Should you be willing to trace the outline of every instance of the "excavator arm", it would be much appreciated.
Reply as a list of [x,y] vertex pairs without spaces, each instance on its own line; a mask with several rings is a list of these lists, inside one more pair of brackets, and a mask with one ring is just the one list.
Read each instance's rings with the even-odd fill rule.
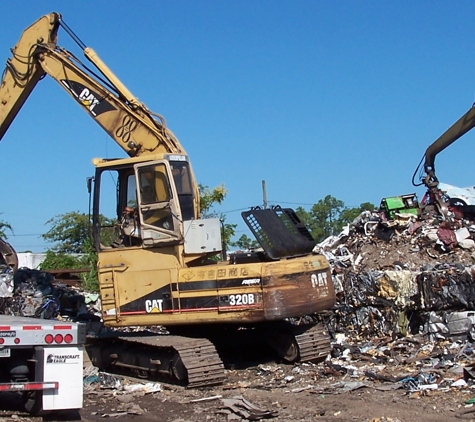
[[0,89],[0,140],[2,139],[19,111],[40,79],[42,78],[45,73],[37,61],[33,60],[37,52],[37,48],[38,44],[47,45],[55,45],[56,43],[60,16],[54,12],[49,15],[45,15],[24,31],[18,43],[11,51],[13,56],[7,59],[6,67],[2,77]]
[[[424,175],[421,182],[429,189],[437,188],[439,182],[436,176],[435,169],[435,159],[438,154],[457,140],[469,131],[475,127],[475,103],[465,114],[450,127],[435,141],[428,147],[421,162],[424,161]],[[420,165],[419,166],[414,174],[413,183],[414,184],[415,175],[419,171]]]
[[[160,153],[185,154],[184,149],[170,130],[166,128],[165,120],[160,116],[148,110],[146,106],[135,98],[91,48],[86,47],[62,20],[60,14],[52,13],[42,17],[24,31],[18,43],[12,50],[12,56],[7,61],[0,88],[0,141],[15,117],[40,79],[47,75],[51,76],[72,97],[78,102],[81,106],[115,141],[129,156],[135,157],[143,155]],[[97,71],[90,71],[76,56],[57,45],[57,33],[61,25],[81,48],[85,56],[95,67]]]

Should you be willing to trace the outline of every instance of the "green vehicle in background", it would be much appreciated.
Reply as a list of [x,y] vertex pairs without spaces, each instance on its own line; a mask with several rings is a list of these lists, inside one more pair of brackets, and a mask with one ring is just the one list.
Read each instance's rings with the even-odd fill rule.
[[397,213],[402,214],[412,214],[418,217],[420,208],[418,200],[416,194],[405,194],[407,195],[396,196],[384,198],[381,200],[380,209],[381,212],[384,212],[389,219],[394,219]]

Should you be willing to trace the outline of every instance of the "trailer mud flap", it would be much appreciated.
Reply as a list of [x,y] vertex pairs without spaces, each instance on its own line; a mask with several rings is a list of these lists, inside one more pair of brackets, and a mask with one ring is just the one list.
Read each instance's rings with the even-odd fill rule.
[[49,348],[38,347],[36,350],[37,363],[36,368],[36,380],[40,382],[54,382],[58,384],[58,388],[54,389],[47,389],[42,391],[42,410],[80,409],[83,405],[83,347],[79,346],[73,346],[69,347],[47,347]]

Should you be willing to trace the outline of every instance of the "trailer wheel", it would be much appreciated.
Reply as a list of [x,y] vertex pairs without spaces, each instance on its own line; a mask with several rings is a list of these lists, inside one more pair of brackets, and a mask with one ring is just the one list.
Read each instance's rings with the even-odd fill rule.
[[30,415],[35,416],[41,415],[45,414],[42,408],[42,391],[33,391],[29,392],[24,392],[24,408]]

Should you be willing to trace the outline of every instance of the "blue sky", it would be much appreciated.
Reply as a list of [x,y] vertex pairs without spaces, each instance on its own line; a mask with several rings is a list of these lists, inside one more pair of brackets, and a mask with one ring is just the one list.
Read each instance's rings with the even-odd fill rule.
[[[0,1],[0,14],[4,17],[0,31],[0,55],[4,63],[23,30],[42,15],[56,10],[87,46],[91,46],[132,92],[152,110],[163,115],[189,155],[199,183],[213,187],[223,183],[228,190],[227,198],[217,211],[226,213],[228,222],[239,224],[237,234],[248,233],[239,212],[262,203],[262,180],[266,181],[268,203],[307,208],[329,194],[351,207],[367,201],[378,205],[382,197],[416,192],[421,199],[425,189],[412,187],[411,177],[426,148],[471,106],[475,99],[475,65],[473,20],[475,3],[471,1],[293,1],[287,0],[171,1],[19,1]],[[72,211],[88,212],[87,177],[93,174],[92,157],[125,157],[124,153],[51,78],[40,82],[0,143],[2,177],[0,218],[13,226],[15,234],[8,239],[18,252],[29,250],[39,252],[48,247],[38,236],[47,231],[46,221],[56,215]],[[474,134],[468,134],[437,157],[437,173],[441,181],[460,186],[474,185],[475,175],[472,164]],[[60,30],[58,44],[82,56],[65,32]]]

